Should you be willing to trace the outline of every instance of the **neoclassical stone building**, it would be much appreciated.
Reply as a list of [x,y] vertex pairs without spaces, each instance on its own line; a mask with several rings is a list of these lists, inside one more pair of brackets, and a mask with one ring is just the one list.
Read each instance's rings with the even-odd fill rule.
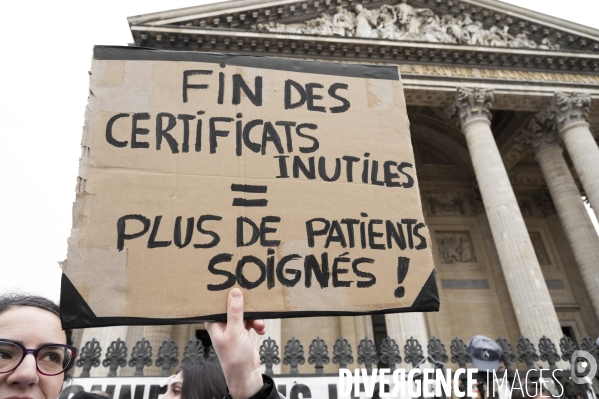
[[[384,0],[237,0],[133,17],[129,21],[135,45],[161,49],[240,53],[249,55],[322,60],[339,62],[399,65],[403,80],[425,218],[431,234],[442,308],[439,313],[273,320],[268,321],[268,334],[282,344],[294,335],[307,345],[318,335],[330,345],[341,335],[355,348],[362,337],[380,338],[389,335],[401,345],[412,335],[424,344],[432,335],[448,344],[455,335],[465,340],[476,334],[506,338],[513,344],[522,334],[536,343],[544,334],[556,343],[564,333],[579,343],[582,335],[599,336],[599,238],[584,207],[583,194],[595,209],[599,207],[599,31],[494,0]],[[143,336],[152,342],[155,351],[167,336],[182,344],[194,336],[207,340],[202,324],[173,326],[121,327],[85,330],[80,336],[82,343],[95,336],[104,347],[119,336],[131,346]],[[336,371],[336,364],[325,365],[325,371]],[[123,369],[122,375],[132,374],[132,370]],[[284,373],[289,366],[279,366]]]

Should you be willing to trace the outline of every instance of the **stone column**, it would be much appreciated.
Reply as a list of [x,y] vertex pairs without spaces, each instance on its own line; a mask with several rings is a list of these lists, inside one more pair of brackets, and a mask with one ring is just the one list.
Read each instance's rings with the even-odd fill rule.
[[[173,374],[180,368],[184,355],[185,348],[188,343],[195,335],[195,329],[192,333],[192,324],[180,324],[172,326],[172,339],[176,342],[179,349],[179,365],[171,368],[171,373]],[[156,348],[152,359],[155,359],[155,357],[158,353]]]
[[599,263],[599,238],[589,217],[574,179],[564,158],[562,149],[558,143],[558,133],[554,128],[553,119],[549,113],[540,113],[532,120],[528,131],[524,133],[524,138],[533,148],[535,152],[535,158],[540,165],[559,218],[579,268],[588,292],[591,298],[595,312],[599,317],[599,271],[597,267]]
[[[352,354],[355,354],[360,340],[365,337],[359,338],[356,329],[355,316],[339,316],[340,330],[340,336],[347,340],[350,345],[352,350]],[[331,348],[331,345],[328,346]]]
[[[418,340],[425,353],[429,338],[424,314],[420,312],[414,313],[388,314],[385,316],[388,336],[395,340],[399,347],[400,353],[402,357],[405,355],[404,347],[407,340],[411,337]],[[406,368],[408,370],[412,368],[410,364],[404,363],[402,367]]]
[[[374,340],[374,333],[371,316],[339,316],[339,336],[347,340],[350,346],[355,360],[357,355],[358,348],[360,341],[366,338]],[[329,344],[329,355],[331,355],[334,343],[334,341]]]
[[599,148],[590,131],[587,121],[591,99],[590,95],[582,94],[575,94],[555,93],[550,109],[554,115],[559,134],[564,143],[583,186],[588,199],[596,214],[599,215]]
[[183,357],[184,349],[188,342],[196,335],[192,334],[192,333],[190,324],[182,324],[178,325],[174,325],[172,329],[172,337],[179,347],[180,359],[184,358]]
[[411,313],[389,314],[385,316],[388,335],[396,341],[402,353],[403,353],[403,348],[407,340],[412,337],[418,340],[424,348],[428,342],[428,333],[426,324],[423,313],[418,312],[416,313]]
[[490,127],[490,109],[493,97],[492,91],[458,88],[454,110],[454,114],[461,126],[467,142],[477,180],[491,229],[521,333],[536,344],[542,336],[548,337],[557,345],[562,334],[559,322],[545,281],[504,165]]
[[358,344],[362,339],[366,338],[374,340],[374,334],[371,316],[354,316],[354,321],[356,332],[356,336]]

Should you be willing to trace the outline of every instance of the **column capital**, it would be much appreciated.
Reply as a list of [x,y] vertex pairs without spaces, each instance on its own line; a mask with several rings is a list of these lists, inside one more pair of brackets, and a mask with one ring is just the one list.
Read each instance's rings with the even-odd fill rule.
[[480,88],[466,88],[458,87],[455,100],[452,111],[452,119],[456,120],[458,124],[462,126],[475,119],[485,119],[490,121],[492,117],[490,110],[493,99],[493,91]]
[[538,113],[533,117],[524,131],[516,140],[520,143],[530,145],[536,154],[545,149],[559,147],[559,137],[553,113],[549,110]]
[[566,93],[557,92],[554,96],[549,108],[555,116],[555,121],[560,132],[574,123],[586,123],[588,120],[589,109],[591,104],[591,96],[588,94]]

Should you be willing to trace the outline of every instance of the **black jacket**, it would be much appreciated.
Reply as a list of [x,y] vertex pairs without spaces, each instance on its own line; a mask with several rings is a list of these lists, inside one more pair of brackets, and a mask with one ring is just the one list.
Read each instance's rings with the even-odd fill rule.
[[263,380],[264,384],[262,388],[255,394],[248,399],[286,399],[278,393],[276,386],[273,379],[267,375],[263,375]]

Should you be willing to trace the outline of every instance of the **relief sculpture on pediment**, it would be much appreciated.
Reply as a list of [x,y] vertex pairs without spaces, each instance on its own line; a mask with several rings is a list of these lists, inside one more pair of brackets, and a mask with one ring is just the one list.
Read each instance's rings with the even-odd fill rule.
[[560,46],[554,43],[548,38],[543,38],[540,43],[529,38],[525,32],[511,34],[508,26],[493,26],[485,27],[481,22],[475,21],[466,12],[456,16],[451,14],[439,15],[429,8],[416,8],[408,4],[406,0],[402,0],[398,5],[385,4],[377,9],[367,9],[361,4],[355,5],[353,11],[339,6],[333,15],[324,13],[319,17],[300,23],[285,24],[272,22],[252,26],[257,30],[273,32],[330,36],[369,38],[392,40],[463,44],[479,46],[526,48],[550,50],[559,50]]

